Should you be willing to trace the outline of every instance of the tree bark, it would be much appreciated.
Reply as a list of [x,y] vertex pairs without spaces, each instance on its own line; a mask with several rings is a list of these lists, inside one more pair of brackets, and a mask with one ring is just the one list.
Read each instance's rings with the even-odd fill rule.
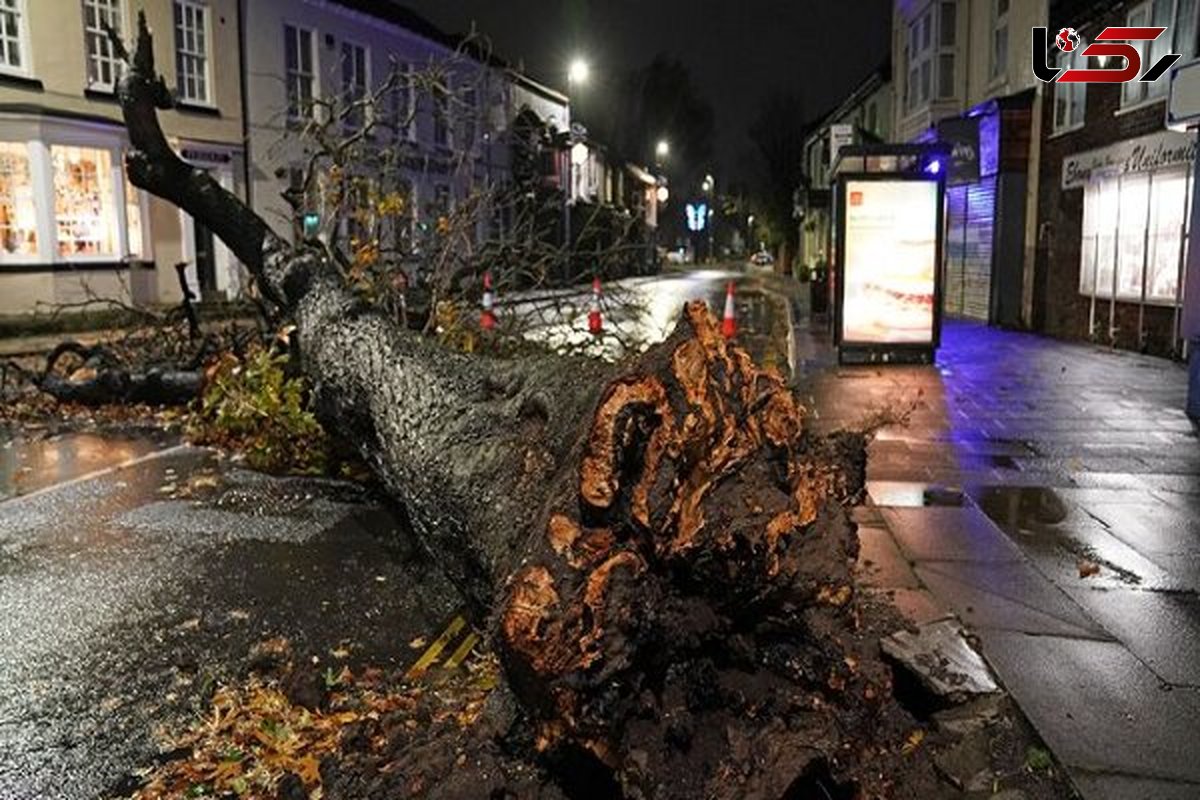
[[150,33],[140,17],[137,47],[118,91],[132,144],[128,167],[132,183],[175,203],[211,228],[252,272],[264,295],[296,322],[303,369],[311,381],[320,418],[356,446],[389,491],[406,506],[416,537],[448,572],[482,623],[488,626],[530,731],[530,747],[551,759],[569,752],[603,765],[628,797],[782,797],[799,790],[816,763],[868,786],[885,755],[871,744],[891,730],[889,678],[860,629],[849,569],[858,544],[842,505],[860,495],[865,459],[861,434],[819,438],[806,431],[803,412],[780,376],[757,368],[745,352],[725,342],[704,304],[689,304],[673,336],[618,374],[601,364],[550,357],[505,364],[453,352],[396,325],[353,297],[321,250],[287,244],[242,202],[173,154],[156,117],[170,99],[154,68]]

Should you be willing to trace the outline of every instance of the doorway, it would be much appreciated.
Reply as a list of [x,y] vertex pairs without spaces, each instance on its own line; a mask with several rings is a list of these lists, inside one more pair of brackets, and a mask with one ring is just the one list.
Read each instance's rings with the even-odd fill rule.
[[194,261],[202,300],[213,300],[218,290],[214,237],[212,232],[209,228],[198,221],[193,221],[193,227]]

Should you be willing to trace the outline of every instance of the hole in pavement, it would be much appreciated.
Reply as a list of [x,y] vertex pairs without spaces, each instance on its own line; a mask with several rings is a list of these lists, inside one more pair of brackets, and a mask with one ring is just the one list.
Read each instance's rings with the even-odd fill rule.
[[897,702],[916,719],[921,722],[929,722],[934,714],[951,707],[951,703],[928,689],[913,672],[897,661],[885,655],[885,659],[892,669],[893,677],[893,695]]
[[575,747],[564,747],[559,749],[549,761],[550,770],[556,778],[556,782],[570,800],[608,800],[623,796],[619,785],[612,771],[591,753]]
[[784,792],[782,800],[852,800],[858,796],[856,786],[853,782],[839,783],[830,774],[828,763],[823,759],[818,759],[807,767],[801,775]]

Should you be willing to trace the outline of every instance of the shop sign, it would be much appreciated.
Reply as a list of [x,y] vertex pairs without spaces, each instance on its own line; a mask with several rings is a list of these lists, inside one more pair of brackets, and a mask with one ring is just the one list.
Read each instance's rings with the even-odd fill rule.
[[841,148],[854,144],[854,126],[847,124],[834,124],[829,127],[830,147],[829,164],[833,165],[837,164]]
[[185,147],[181,151],[181,155],[184,160],[196,164],[224,165],[232,162],[232,155],[227,151],[209,150]]
[[1062,186],[1064,190],[1084,187],[1089,181],[1100,178],[1149,172],[1193,163],[1196,152],[1196,140],[1192,135],[1169,131],[1160,132],[1066,157],[1063,163]]
[[979,117],[960,117],[942,120],[938,124],[938,140],[951,147],[951,159],[947,176],[947,185],[957,185],[978,182],[980,175],[980,134]]

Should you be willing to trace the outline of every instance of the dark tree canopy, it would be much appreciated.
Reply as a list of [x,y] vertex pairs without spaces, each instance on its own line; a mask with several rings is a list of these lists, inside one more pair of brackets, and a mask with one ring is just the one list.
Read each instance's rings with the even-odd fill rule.
[[803,100],[796,94],[777,90],[766,98],[747,131],[754,148],[753,174],[756,194],[762,215],[776,244],[785,244],[794,249],[799,229],[793,217],[793,194],[802,184],[804,168],[803,146],[806,127],[803,117]]

